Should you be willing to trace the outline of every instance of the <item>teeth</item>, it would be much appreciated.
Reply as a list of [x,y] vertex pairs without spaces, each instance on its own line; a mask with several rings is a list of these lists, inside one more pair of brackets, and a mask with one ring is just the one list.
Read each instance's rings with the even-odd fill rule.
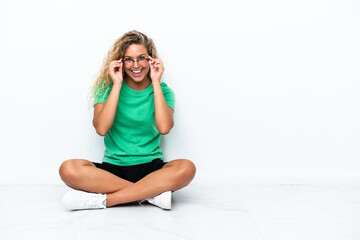
[[139,71],[132,71],[133,73],[137,73],[136,74],[141,72],[141,70],[137,70]]

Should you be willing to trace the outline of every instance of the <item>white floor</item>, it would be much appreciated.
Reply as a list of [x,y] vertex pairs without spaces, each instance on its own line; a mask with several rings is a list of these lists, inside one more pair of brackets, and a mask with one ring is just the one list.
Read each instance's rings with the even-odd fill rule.
[[306,186],[302,185],[284,186],[279,185],[269,186],[250,186],[238,185],[216,186],[193,184],[180,191],[173,193],[173,210],[165,211],[150,205],[129,205],[116,207],[103,210],[69,211],[64,210],[61,205],[62,195],[69,189],[65,186],[53,185],[0,185],[1,196],[0,201],[0,240],[25,239],[67,240],[114,239],[204,239],[291,240],[326,240],[360,240],[360,186]]

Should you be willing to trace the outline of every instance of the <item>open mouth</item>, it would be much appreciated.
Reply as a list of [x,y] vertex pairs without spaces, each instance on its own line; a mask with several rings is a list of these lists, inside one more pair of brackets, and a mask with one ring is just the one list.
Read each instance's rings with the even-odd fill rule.
[[142,69],[140,70],[131,70],[131,73],[135,76],[140,76],[142,74],[143,70]]

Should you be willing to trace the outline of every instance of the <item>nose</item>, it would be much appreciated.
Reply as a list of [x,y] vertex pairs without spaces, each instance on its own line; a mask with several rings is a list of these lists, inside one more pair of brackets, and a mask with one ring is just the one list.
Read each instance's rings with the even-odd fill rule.
[[138,61],[134,61],[133,65],[136,69],[139,65]]

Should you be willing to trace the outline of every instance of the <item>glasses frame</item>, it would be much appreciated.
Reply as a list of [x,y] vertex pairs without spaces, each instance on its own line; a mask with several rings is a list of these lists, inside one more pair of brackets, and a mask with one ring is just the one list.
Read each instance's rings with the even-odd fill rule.
[[[151,59],[147,57],[148,58],[144,57],[144,59],[135,59],[128,57],[125,58],[121,61],[128,66],[132,66],[136,64],[135,63],[136,61],[139,65],[141,63],[138,61],[142,61],[144,60],[148,62]],[[127,59],[129,60],[126,60]]]

